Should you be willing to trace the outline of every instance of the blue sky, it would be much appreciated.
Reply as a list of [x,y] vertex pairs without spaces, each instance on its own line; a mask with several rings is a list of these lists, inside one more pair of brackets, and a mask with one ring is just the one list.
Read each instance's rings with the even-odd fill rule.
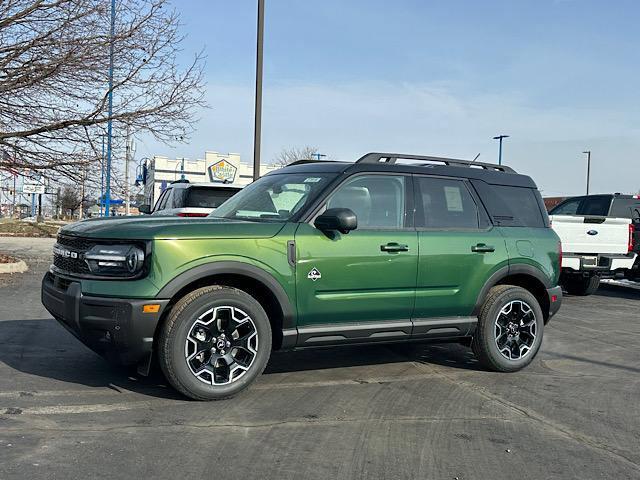
[[[311,145],[336,159],[354,159],[369,150],[398,151],[464,158],[497,161],[497,143],[490,138],[501,133],[512,135],[505,142],[505,162],[535,178],[544,195],[579,194],[585,190],[585,149],[592,150],[592,192],[637,192],[640,188],[640,63],[639,34],[640,3],[633,1],[544,0],[530,1],[324,0],[266,0],[263,136],[262,161],[271,161],[276,153],[285,147]],[[202,111],[197,130],[188,144],[171,148],[142,138],[137,156],[156,154],[201,158],[205,150],[238,152],[249,162],[252,154],[256,0],[174,0],[174,7],[180,12],[185,33],[184,58],[204,48],[206,55],[207,100],[211,108]]]

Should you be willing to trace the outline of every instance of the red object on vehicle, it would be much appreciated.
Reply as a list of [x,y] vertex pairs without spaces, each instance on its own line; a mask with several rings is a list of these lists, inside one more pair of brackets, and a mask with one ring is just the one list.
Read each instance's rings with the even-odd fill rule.
[[628,253],[629,253],[633,252],[634,248],[634,235],[635,227],[633,224],[629,224],[629,230],[628,249]]
[[193,213],[181,212],[176,214],[178,215],[176,216],[183,217],[204,217],[208,216],[208,213]]
[[563,252],[562,251],[562,242],[559,241],[558,243],[558,247],[559,265],[560,270],[562,267]]

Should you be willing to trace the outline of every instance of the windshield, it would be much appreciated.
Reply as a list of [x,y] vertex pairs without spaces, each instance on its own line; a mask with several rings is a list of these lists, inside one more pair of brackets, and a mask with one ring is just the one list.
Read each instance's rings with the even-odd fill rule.
[[255,221],[287,221],[308,204],[313,201],[329,180],[328,176],[324,174],[273,174],[261,178],[243,189],[215,210],[210,216],[232,219],[243,219]]

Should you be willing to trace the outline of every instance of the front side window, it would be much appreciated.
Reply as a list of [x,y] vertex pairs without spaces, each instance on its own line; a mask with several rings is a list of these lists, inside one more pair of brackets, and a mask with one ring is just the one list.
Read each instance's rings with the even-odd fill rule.
[[417,202],[416,223],[418,227],[442,229],[479,229],[478,209],[466,185],[461,180],[423,177],[416,177],[418,197]]
[[341,185],[331,195],[326,204],[326,208],[347,208],[353,211],[356,215],[359,229],[373,229],[377,228],[388,229],[400,229],[404,227],[405,209],[405,176],[369,175],[360,175],[352,178]]
[[225,202],[209,216],[233,219],[241,219],[255,221],[287,221],[313,201],[332,177],[325,174],[272,174],[261,178],[243,189]]

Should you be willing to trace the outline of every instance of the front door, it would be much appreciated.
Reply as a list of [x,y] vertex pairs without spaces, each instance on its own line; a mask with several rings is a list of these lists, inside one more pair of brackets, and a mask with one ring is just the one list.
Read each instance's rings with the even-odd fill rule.
[[[431,324],[439,321],[433,317],[462,317],[471,315],[481,288],[492,273],[508,263],[505,241],[500,232],[489,224],[488,218],[466,181],[458,179],[415,175],[414,179],[416,212],[415,221],[418,232],[420,256],[418,269],[414,318],[416,326],[414,333],[420,334],[420,324],[427,330]],[[456,318],[450,318],[451,324],[456,325]]]
[[414,304],[418,249],[417,234],[411,225],[411,216],[407,215],[407,192],[411,185],[411,176],[364,174],[353,176],[341,184],[329,197],[323,208],[349,208],[357,214],[358,228],[347,234],[325,234],[309,223],[300,224],[296,232],[296,272],[299,338],[298,344],[338,343],[342,341],[409,336],[411,331],[411,315]]

